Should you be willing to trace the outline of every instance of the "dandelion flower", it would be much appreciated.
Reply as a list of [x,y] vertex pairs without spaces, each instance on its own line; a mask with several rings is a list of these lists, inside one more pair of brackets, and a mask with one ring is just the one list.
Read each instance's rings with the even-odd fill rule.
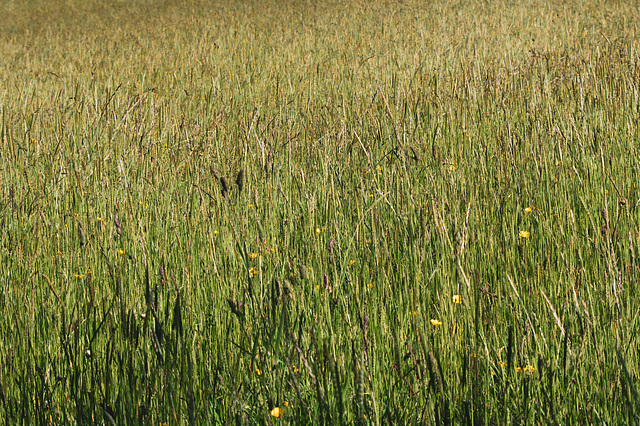
[[438,327],[442,325],[442,322],[437,319],[432,319],[430,320],[431,324],[435,327]]
[[270,413],[273,417],[278,418],[284,415],[285,410],[279,407],[274,407],[276,408],[272,409]]
[[527,231],[520,231],[519,234],[519,236],[523,238],[527,238],[530,237],[530,233]]
[[459,295],[453,295],[453,302],[457,304],[461,304],[462,302],[461,296]]

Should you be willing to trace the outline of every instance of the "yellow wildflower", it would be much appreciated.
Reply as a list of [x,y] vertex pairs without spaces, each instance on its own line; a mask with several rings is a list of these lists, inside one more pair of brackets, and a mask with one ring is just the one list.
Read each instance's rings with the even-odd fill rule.
[[459,295],[453,295],[453,302],[457,304],[461,304],[462,302],[461,296]]
[[255,371],[256,375],[260,376],[262,375],[262,371],[258,368],[256,366]]
[[250,259],[253,260],[258,256],[258,253],[250,253],[249,256]]
[[526,372],[533,373],[534,370],[535,372],[535,368],[533,366],[529,365],[528,365],[524,367],[523,371],[526,373]]
[[320,235],[322,232],[323,231],[319,228],[316,228],[315,231],[316,235]]
[[258,274],[259,272],[259,270],[255,267],[251,267],[249,270],[249,275],[252,277]]
[[527,207],[523,210],[527,213],[531,213],[535,208],[536,207]]
[[438,327],[442,325],[442,322],[437,319],[432,319],[430,320],[431,324],[435,327]]
[[351,266],[354,264],[355,264],[355,260],[351,259],[350,261],[349,259],[348,265]]
[[270,413],[273,417],[278,418],[284,415],[285,410],[279,407],[274,407],[276,408],[272,409]]
[[519,236],[523,238],[527,238],[530,237],[530,233],[527,231],[522,230],[522,231],[519,232]]

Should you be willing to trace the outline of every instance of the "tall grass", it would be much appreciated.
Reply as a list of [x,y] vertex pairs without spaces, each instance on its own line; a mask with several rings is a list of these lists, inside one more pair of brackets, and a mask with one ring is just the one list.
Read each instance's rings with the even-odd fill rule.
[[624,2],[434,2],[331,2],[218,2],[60,2],[6,2],[0,7],[1,151],[0,419],[7,424],[235,424],[285,422],[302,424],[569,423],[638,424],[638,245],[640,241],[638,121],[638,10]]

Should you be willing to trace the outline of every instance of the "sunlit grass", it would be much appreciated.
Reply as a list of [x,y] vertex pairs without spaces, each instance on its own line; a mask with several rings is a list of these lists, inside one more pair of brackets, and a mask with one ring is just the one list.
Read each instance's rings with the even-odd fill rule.
[[66,2],[33,2],[4,2],[1,35],[0,223],[3,227],[0,338],[0,418],[4,423],[211,424],[268,422],[317,423],[634,423],[638,423],[638,283],[639,199],[637,9],[623,3],[432,3],[226,3]]

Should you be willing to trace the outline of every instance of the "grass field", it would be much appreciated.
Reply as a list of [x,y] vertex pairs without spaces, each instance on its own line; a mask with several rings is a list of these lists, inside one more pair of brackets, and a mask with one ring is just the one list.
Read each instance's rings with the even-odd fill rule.
[[0,3],[0,384],[1,424],[639,424],[640,314],[640,60],[638,3],[619,1],[450,1],[358,2],[250,1],[32,1]]

